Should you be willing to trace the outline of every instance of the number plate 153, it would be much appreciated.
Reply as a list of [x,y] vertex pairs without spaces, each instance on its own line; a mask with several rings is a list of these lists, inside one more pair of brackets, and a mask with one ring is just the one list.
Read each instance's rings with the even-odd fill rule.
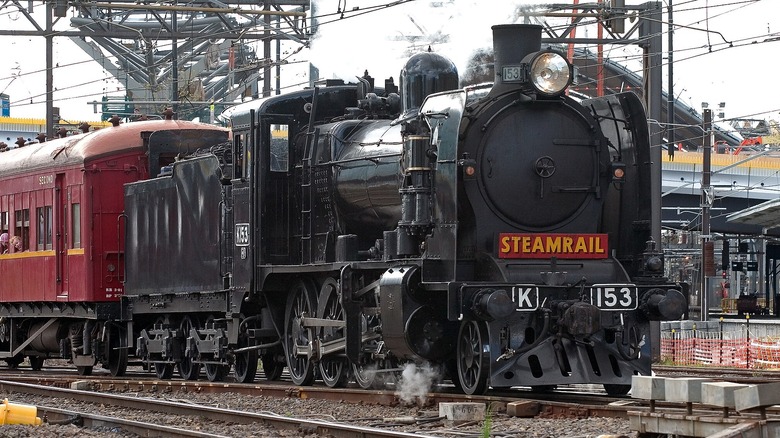
[[636,286],[624,284],[614,285],[593,285],[591,288],[591,304],[602,310],[609,311],[613,311],[632,310],[638,308],[638,290]]

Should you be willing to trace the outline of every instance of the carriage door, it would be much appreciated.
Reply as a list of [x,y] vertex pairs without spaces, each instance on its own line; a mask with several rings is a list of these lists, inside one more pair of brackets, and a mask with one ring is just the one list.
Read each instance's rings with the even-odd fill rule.
[[53,221],[54,231],[53,248],[55,256],[56,270],[56,297],[67,296],[67,277],[66,273],[67,265],[66,234],[66,225],[67,197],[64,188],[64,183],[65,175],[61,173],[55,175],[55,181],[53,205],[54,214]]

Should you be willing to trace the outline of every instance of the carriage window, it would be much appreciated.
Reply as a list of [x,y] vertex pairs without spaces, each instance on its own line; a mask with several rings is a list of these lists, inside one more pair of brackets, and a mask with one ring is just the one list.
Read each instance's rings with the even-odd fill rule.
[[36,209],[37,222],[37,241],[36,250],[52,250],[52,206],[46,206],[44,207],[40,207]]
[[14,216],[15,223],[14,232],[14,237],[20,239],[21,249],[15,249],[16,252],[29,250],[30,226],[30,213],[29,209],[24,209],[22,210],[16,210]]
[[288,172],[289,151],[288,130],[288,125],[275,125],[274,129],[271,132],[271,143],[270,170],[277,172]]
[[71,248],[81,248],[81,244],[80,213],[80,204],[76,203],[71,205]]
[[4,233],[8,232],[9,228],[9,222],[8,212],[0,212],[0,233]]

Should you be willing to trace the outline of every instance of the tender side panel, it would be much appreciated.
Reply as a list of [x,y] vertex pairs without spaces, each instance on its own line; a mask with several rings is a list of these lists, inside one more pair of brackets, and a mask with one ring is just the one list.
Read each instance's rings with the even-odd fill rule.
[[218,161],[213,155],[175,163],[172,175],[127,185],[125,189],[125,205],[127,218],[126,239],[126,260],[127,280],[125,291],[127,295],[213,291],[222,289],[219,246],[221,189]]

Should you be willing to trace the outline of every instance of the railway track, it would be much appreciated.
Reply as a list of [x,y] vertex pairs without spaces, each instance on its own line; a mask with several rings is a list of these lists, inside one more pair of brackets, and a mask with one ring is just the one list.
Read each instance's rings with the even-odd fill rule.
[[[368,403],[389,406],[395,406],[405,404],[396,388],[390,387],[384,390],[367,390],[355,387],[331,388],[324,386],[297,386],[286,380],[260,382],[249,384],[230,382],[189,381],[180,379],[162,380],[151,377],[148,373],[133,372],[119,379],[107,375],[79,376],[66,370],[58,370],[54,372],[37,372],[17,370],[0,370],[0,380],[4,381],[59,388],[69,388],[78,381],[81,387],[100,392],[152,393],[192,393],[217,394],[229,392],[253,396],[264,396],[280,398],[316,399],[352,403]],[[483,396],[467,395],[457,392],[453,385],[440,384],[432,387],[431,391],[414,401],[418,404],[433,406],[443,402],[479,402],[505,409],[506,404],[522,400],[527,400],[536,404],[539,413],[549,416],[581,417],[586,416],[613,417],[625,417],[625,404],[635,405],[639,403],[627,397],[607,396],[599,385],[583,385],[558,389],[554,391],[534,391],[527,389],[494,390]]]
[[107,428],[115,430],[120,429],[141,436],[163,436],[171,438],[230,438],[225,435],[218,435],[181,428],[166,426],[148,422],[136,421],[115,417],[95,414],[46,406],[37,406],[38,416],[45,418],[47,423],[54,424],[74,424],[87,429]]
[[[248,384],[175,380],[159,380],[143,372],[131,372],[132,376],[118,379],[105,375],[97,375],[86,378],[62,369],[54,369],[42,373],[18,369],[0,371],[0,391],[9,394],[28,394],[114,406],[127,411],[146,411],[159,418],[180,417],[194,417],[227,424],[263,424],[278,429],[333,436],[378,436],[421,436],[418,429],[415,433],[308,419],[275,414],[244,412],[242,403],[240,410],[209,407],[202,401],[234,393],[239,401],[244,396],[262,396],[305,402],[312,400],[343,402],[361,405],[372,404],[387,406],[397,409],[401,401],[395,390],[366,390],[355,388],[332,389],[319,385],[302,387],[283,381]],[[536,422],[599,417],[617,417],[627,422],[639,415],[685,416],[688,407],[682,404],[658,402],[651,409],[648,402],[627,397],[610,397],[592,387],[562,388],[542,393],[520,388],[507,391],[492,391],[485,396],[468,396],[456,393],[453,387],[443,384],[435,387],[433,392],[426,395],[425,408],[432,412],[432,407],[441,402],[478,402],[487,404],[492,412],[506,412],[506,405],[515,402],[523,402],[527,413]],[[122,418],[111,420],[102,415],[87,414],[49,407],[47,403],[39,407],[41,415],[52,421],[64,421],[75,418],[87,428],[91,424],[109,425],[113,428],[134,431],[140,435],[200,437],[205,433],[193,428],[154,424]],[[721,370],[717,371],[696,369],[698,375],[732,381],[733,375],[742,375],[756,383],[770,380],[777,373],[771,372],[763,376],[747,376],[748,370]],[[692,414],[698,417],[716,418],[724,413],[720,410],[695,403]],[[657,373],[672,376],[692,375],[686,367],[658,367]],[[420,422],[441,420],[434,415],[428,419],[407,417],[398,421]],[[734,421],[756,421],[751,414],[740,413]],[[766,412],[771,417],[780,418],[780,411],[771,409]],[[72,390],[69,386],[74,385],[89,390]],[[430,436],[444,436],[433,429]],[[224,436],[237,436],[233,430]],[[210,431],[206,436],[221,436]],[[504,413],[500,420],[510,421]]]
[[[46,388],[67,388],[78,381],[78,386],[99,392],[133,394],[136,401],[138,397],[163,397],[167,399],[194,399],[207,395],[217,399],[229,392],[252,397],[264,396],[282,400],[279,405],[291,400],[299,400],[304,403],[310,400],[324,400],[329,402],[356,405],[353,416],[368,416],[359,414],[367,404],[389,407],[372,410],[381,414],[373,420],[380,422],[379,427],[405,427],[401,425],[393,425],[394,417],[407,424],[421,422],[416,435],[430,428],[435,436],[445,436],[434,430],[446,428],[446,422],[436,418],[439,413],[438,404],[444,402],[477,402],[485,404],[493,415],[493,423],[508,430],[516,429],[515,423],[525,421],[531,424],[521,427],[559,427],[562,419],[574,422],[597,418],[596,424],[607,423],[603,432],[617,432],[608,425],[623,424],[627,426],[627,406],[638,406],[635,402],[625,398],[608,397],[599,384],[599,393],[592,393],[593,388],[578,388],[549,392],[533,392],[529,389],[494,391],[485,396],[469,396],[458,393],[452,385],[443,384],[435,386],[432,392],[425,394],[425,401],[415,406],[407,407],[393,388],[386,390],[366,390],[355,387],[334,389],[319,385],[300,387],[286,381],[245,384],[229,382],[219,382],[172,380],[159,380],[148,374],[132,372],[135,376],[116,379],[106,375],[95,375],[85,378],[64,370],[40,373],[19,369],[8,373],[0,372],[0,378]],[[522,402],[522,418],[507,415],[507,405],[514,402]],[[86,391],[79,396],[81,400],[90,401],[101,400],[92,396],[91,392]],[[427,412],[428,418],[414,418],[420,412]],[[479,421],[468,425],[472,430],[481,426]],[[322,430],[319,426],[306,426],[306,430]],[[398,414],[405,407],[407,413]],[[11,388],[0,386],[0,391]],[[370,436],[361,431],[359,436]],[[45,389],[39,394],[49,394]],[[284,412],[281,408],[274,412]],[[557,436],[556,432],[547,436]]]
[[[430,435],[387,430],[337,423],[289,417],[279,415],[248,412],[189,403],[128,396],[115,393],[108,393],[62,388],[18,382],[0,381],[0,391],[8,393],[16,393],[57,398],[116,407],[133,411],[149,411],[159,414],[158,418],[166,418],[170,416],[187,416],[230,424],[239,424],[260,423],[271,426],[276,429],[287,429],[300,430],[325,436],[344,437],[386,438],[391,437],[406,438],[411,437],[424,438]],[[81,412],[43,406],[39,408],[39,416],[45,416],[60,421],[69,419],[77,419],[83,423],[106,425],[123,429],[146,436],[206,437],[214,434],[112,417],[87,414]]]

